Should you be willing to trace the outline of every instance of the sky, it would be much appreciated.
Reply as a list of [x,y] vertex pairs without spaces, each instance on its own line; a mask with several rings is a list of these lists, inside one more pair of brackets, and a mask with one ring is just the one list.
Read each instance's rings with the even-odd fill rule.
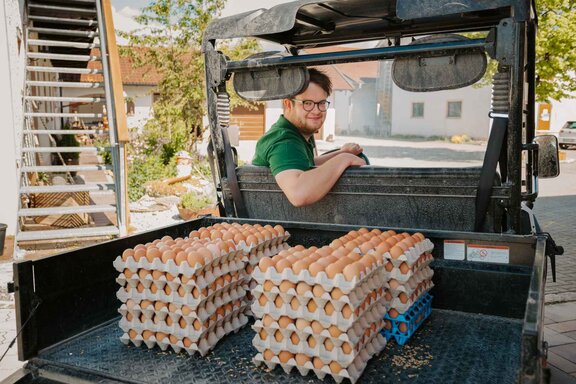
[[[133,19],[133,17],[138,15],[142,7],[149,3],[145,0],[111,0],[112,5],[115,28],[124,31],[128,31],[136,29],[138,25]],[[227,16],[252,10],[262,8],[271,8],[272,6],[291,1],[289,0],[266,0],[264,7],[262,0],[228,0],[224,8],[221,16]],[[118,43],[123,44],[127,43],[122,39],[118,37]]]

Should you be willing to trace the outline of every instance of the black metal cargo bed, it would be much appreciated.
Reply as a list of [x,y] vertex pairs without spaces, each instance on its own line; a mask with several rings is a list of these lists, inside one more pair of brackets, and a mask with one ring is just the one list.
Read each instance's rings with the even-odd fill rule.
[[[19,358],[30,361],[21,382],[37,382],[37,378],[66,382],[82,379],[91,382],[111,381],[157,383],[203,382],[210,383],[316,382],[314,374],[302,377],[295,370],[288,376],[278,367],[271,372],[255,367],[251,360],[256,353],[251,343],[254,332],[249,326],[221,341],[211,353],[204,358],[123,345],[120,341],[121,331],[118,326],[117,273],[111,263],[124,249],[168,235],[173,237],[186,236],[192,230],[228,219],[208,217],[34,261],[15,263],[17,318],[19,328],[38,304],[37,310],[19,337]],[[545,273],[544,238],[522,236],[440,231],[421,231],[435,243],[433,314],[404,348],[392,342],[381,355],[370,362],[360,382],[499,382],[516,382],[518,376],[533,373],[537,364],[536,351],[541,342],[543,284]],[[510,263],[494,264],[443,259],[443,240],[457,239],[478,244],[505,245],[510,248]],[[283,226],[291,233],[290,244],[323,245],[357,227],[331,224],[283,222]],[[278,224],[270,221],[238,219],[233,221],[244,223]]]
[[[30,368],[42,367],[43,371],[66,376],[82,374],[92,381],[112,380],[151,383],[299,383],[322,382],[312,373],[303,378],[295,369],[287,376],[280,367],[270,371],[264,367],[256,367],[251,361],[256,352],[252,346],[253,330],[248,325],[236,334],[229,335],[219,342],[215,349],[205,357],[189,356],[185,353],[177,354],[169,350],[165,352],[156,347],[150,350],[144,345],[140,347],[122,345],[119,339],[122,333],[116,320],[45,351],[30,363]],[[400,382],[429,383],[510,383],[516,381],[520,365],[521,320],[435,309],[430,317],[406,345],[400,346],[392,341],[379,356],[370,361],[359,382],[364,383]],[[332,383],[333,379],[325,379],[324,383]]]

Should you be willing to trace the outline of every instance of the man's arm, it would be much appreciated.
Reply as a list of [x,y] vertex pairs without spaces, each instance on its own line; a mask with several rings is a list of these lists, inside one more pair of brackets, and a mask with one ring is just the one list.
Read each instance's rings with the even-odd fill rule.
[[322,166],[307,171],[297,170],[286,170],[279,173],[275,176],[276,181],[289,200],[295,207],[299,207],[311,204],[316,202],[323,198],[332,188],[345,170],[351,166],[359,166],[366,165],[364,160],[350,153],[341,153],[324,162]]
[[323,155],[318,156],[314,158],[315,165],[320,166],[329,160],[341,154],[346,153],[350,153],[354,155],[357,155],[363,152],[363,148],[359,145],[355,143],[345,143],[339,150]]

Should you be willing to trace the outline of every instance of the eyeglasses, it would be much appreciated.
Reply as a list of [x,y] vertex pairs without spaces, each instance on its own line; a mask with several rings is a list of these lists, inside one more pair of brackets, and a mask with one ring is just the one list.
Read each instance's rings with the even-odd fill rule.
[[317,106],[319,111],[323,112],[327,111],[328,108],[330,104],[330,102],[326,100],[318,101],[320,102],[315,102],[311,100],[306,100],[290,99],[292,100],[301,103],[305,111],[309,112],[313,110],[315,106]]

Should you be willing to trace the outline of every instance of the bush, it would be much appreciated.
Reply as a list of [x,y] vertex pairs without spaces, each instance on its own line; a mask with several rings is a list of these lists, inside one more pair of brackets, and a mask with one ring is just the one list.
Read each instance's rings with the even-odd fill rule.
[[175,161],[171,161],[168,165],[165,165],[163,159],[159,155],[153,156],[136,157],[131,160],[129,164],[128,177],[128,193],[130,201],[135,201],[141,198],[145,193],[145,184],[150,181],[162,179],[175,176],[176,172]]
[[[57,137],[56,141],[56,145],[59,147],[79,147],[81,143],[77,140],[75,135],[67,134],[62,134],[59,139]],[[78,159],[80,154],[79,152],[59,152],[65,163],[69,160]],[[72,129],[68,123],[61,129],[66,130]]]
[[210,199],[205,196],[199,195],[195,193],[189,192],[182,195],[180,199],[180,203],[181,207],[194,211],[198,211],[208,206],[212,203]]

